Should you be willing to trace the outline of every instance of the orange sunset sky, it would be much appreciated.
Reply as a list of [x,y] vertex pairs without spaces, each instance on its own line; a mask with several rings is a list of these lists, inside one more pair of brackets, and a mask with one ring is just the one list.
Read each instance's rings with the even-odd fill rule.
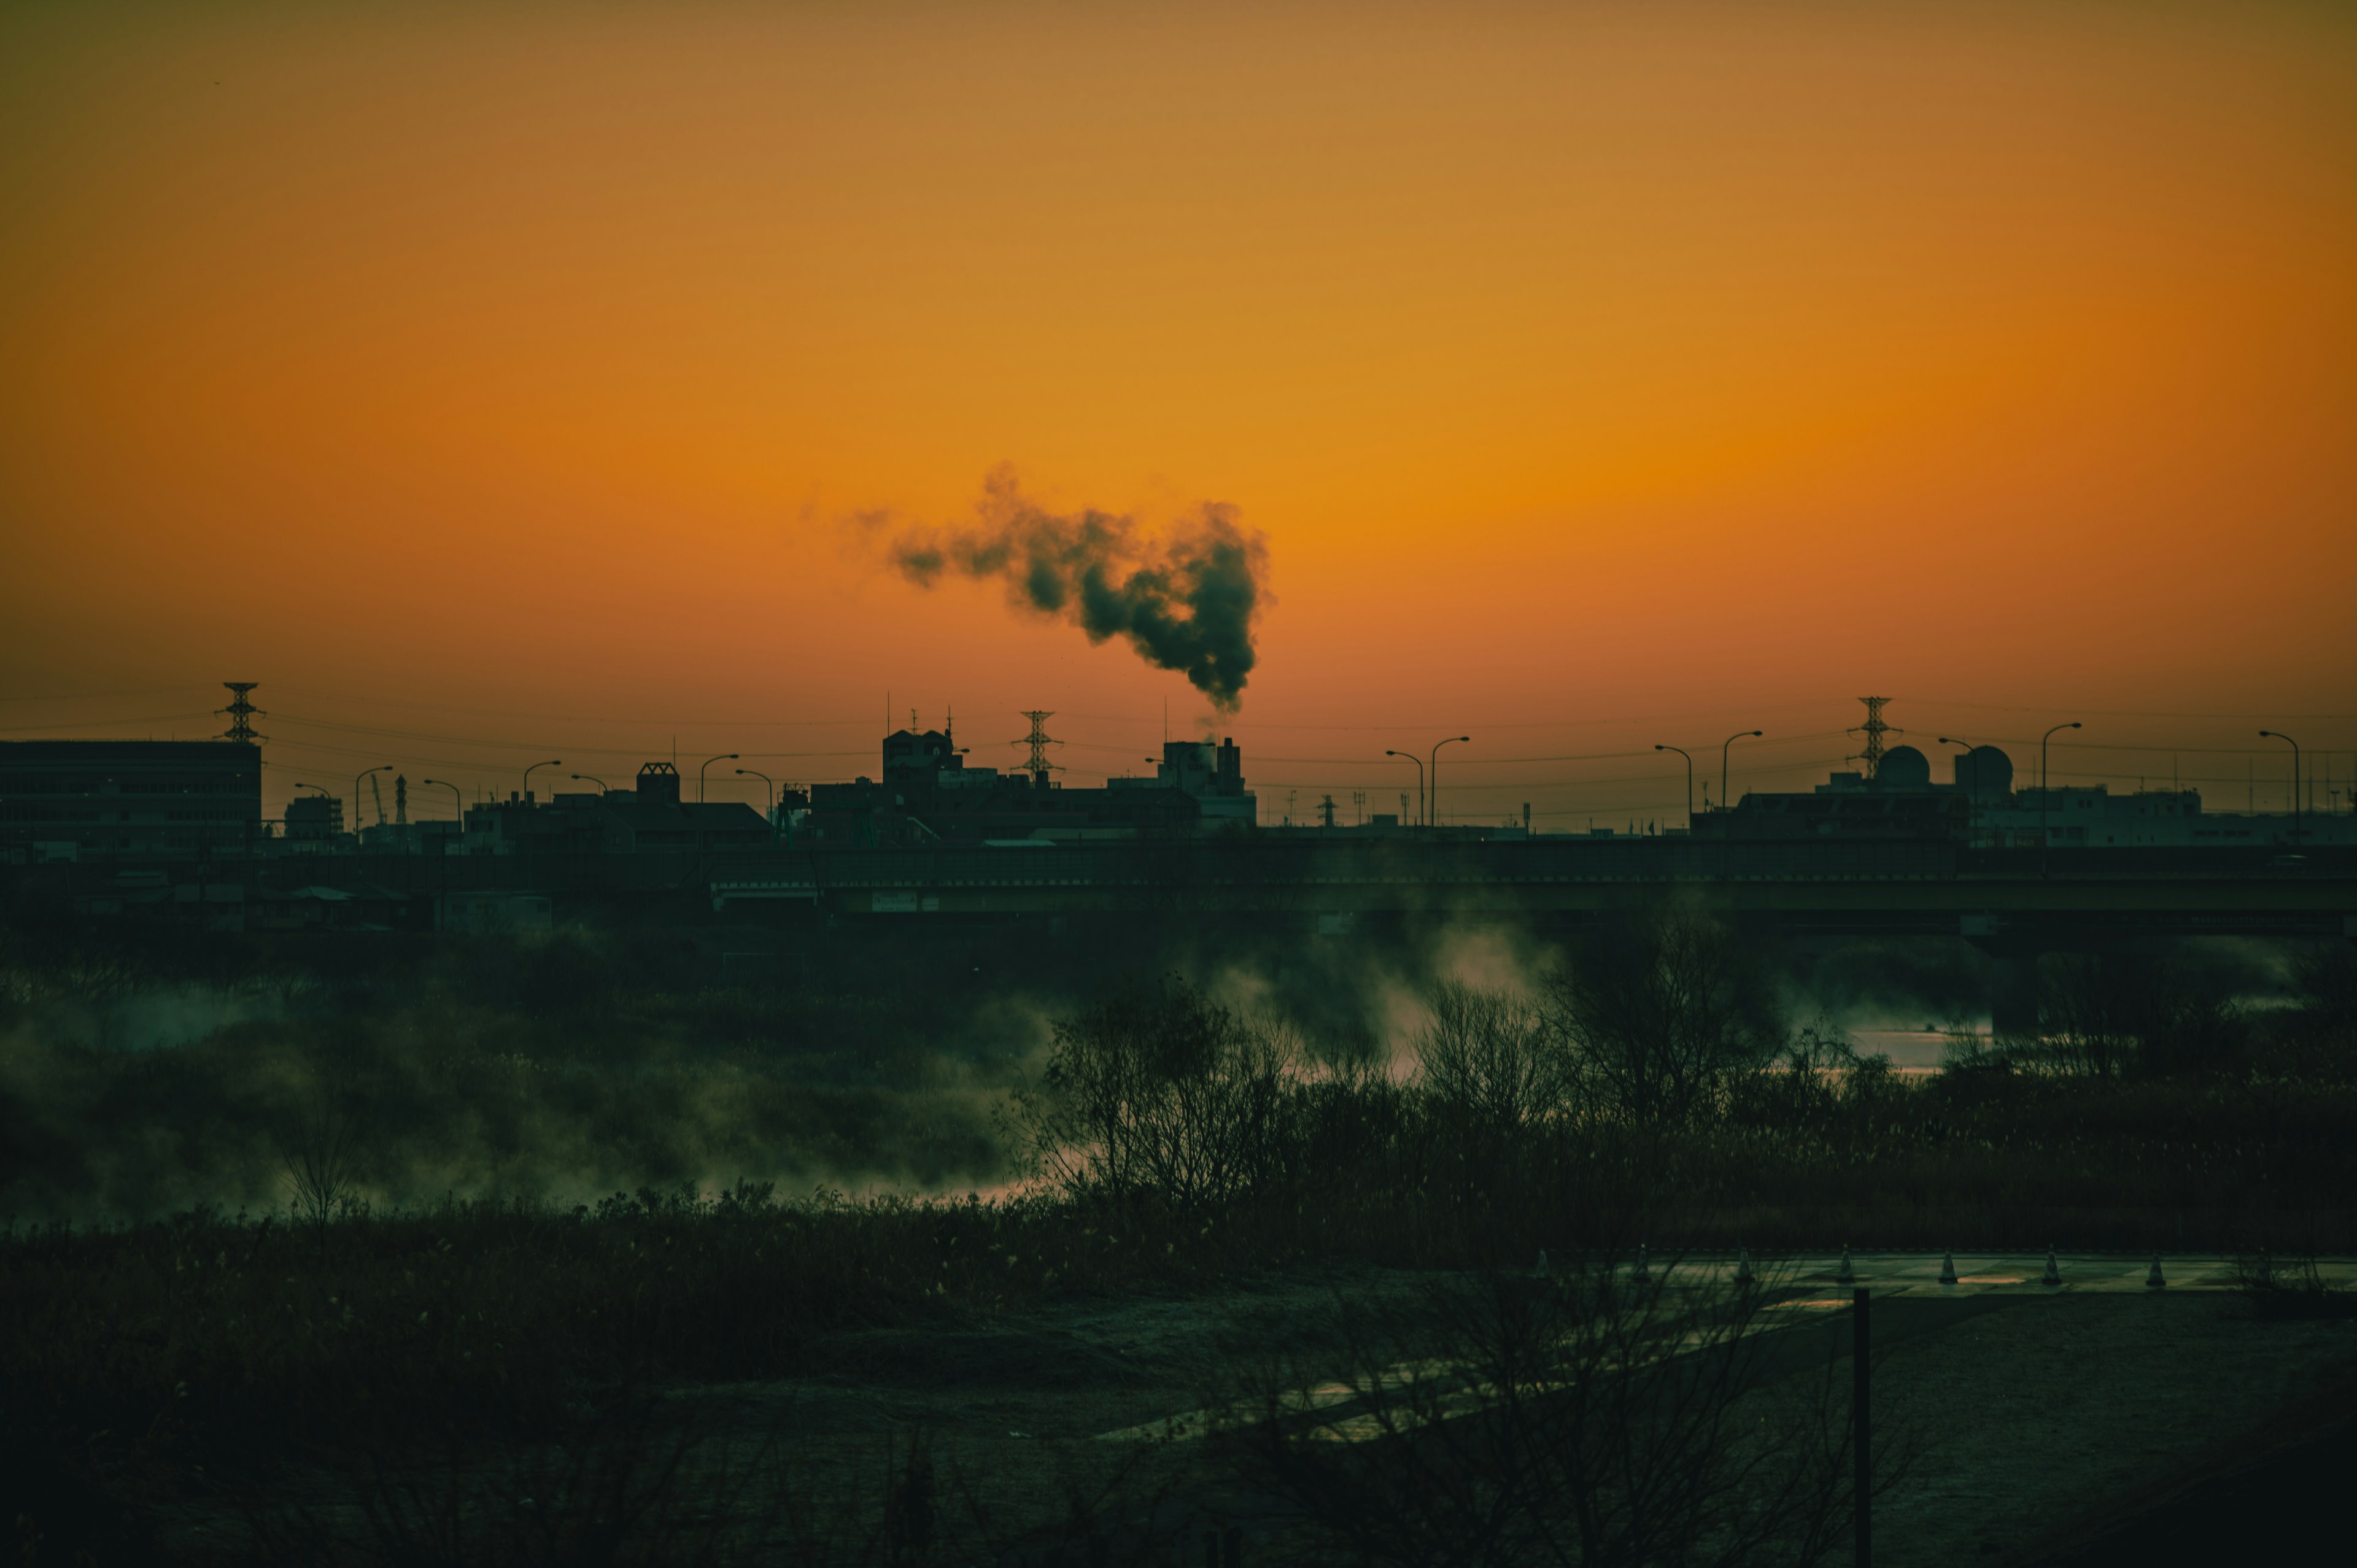
[[[735,752],[782,780],[869,773],[888,698],[1003,765],[1027,707],[1052,708],[1072,780],[1125,769],[1210,713],[1182,678],[1012,607],[996,585],[899,576],[855,514],[954,525],[1003,463],[1042,504],[1170,520],[1222,501],[1268,542],[1257,666],[1232,722],[1266,811],[1306,819],[1320,792],[1390,811],[1413,775],[1380,756],[1453,734],[1444,814],[1493,822],[1532,801],[1544,827],[1676,816],[1685,788],[1652,743],[1687,745],[1716,794],[1719,739],[1738,728],[1735,786],[1799,788],[1839,763],[1869,690],[1928,751],[1939,734],[2008,745],[2076,717],[2060,778],[2201,781],[2214,808],[2283,807],[2288,765],[2255,728],[2291,730],[2347,800],[2357,728],[2357,6],[2237,4],[1187,5],[44,5],[0,7],[0,733],[208,735],[223,678],[260,680],[272,802],[377,763],[502,791],[541,757],[619,783],[642,757]],[[761,795],[721,764],[713,794]]]

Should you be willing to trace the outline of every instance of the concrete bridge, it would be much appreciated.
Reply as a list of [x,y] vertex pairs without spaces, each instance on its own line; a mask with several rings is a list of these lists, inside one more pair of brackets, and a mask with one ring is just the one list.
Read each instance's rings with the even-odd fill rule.
[[1961,935],[1987,945],[2043,944],[2069,936],[2235,934],[2313,938],[2357,936],[2357,852],[2334,847],[2298,854],[2263,849],[1969,850],[1941,841],[1740,843],[1641,838],[1418,843],[1409,841],[1185,843],[778,852],[713,865],[708,886],[716,909],[764,902],[798,904],[842,918],[1146,914],[1347,925],[1362,917],[1593,918],[1667,891],[1682,891],[1740,920],[1831,933]]

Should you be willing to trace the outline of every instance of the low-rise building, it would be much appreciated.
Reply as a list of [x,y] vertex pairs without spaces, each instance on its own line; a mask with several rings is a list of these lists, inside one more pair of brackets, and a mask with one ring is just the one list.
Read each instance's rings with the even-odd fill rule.
[[776,835],[762,813],[744,802],[683,802],[680,798],[679,775],[669,762],[650,762],[640,768],[632,789],[565,793],[542,802],[528,792],[511,794],[509,800],[475,805],[464,811],[463,831],[447,843],[447,853],[461,854],[630,854],[659,851],[705,853],[768,848]]
[[0,742],[0,843],[18,861],[197,860],[248,853],[263,833],[260,748],[245,741],[38,740]]

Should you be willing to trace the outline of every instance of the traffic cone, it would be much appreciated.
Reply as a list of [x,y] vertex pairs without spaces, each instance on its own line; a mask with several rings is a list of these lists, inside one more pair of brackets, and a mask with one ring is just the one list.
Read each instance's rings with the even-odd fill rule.
[[1856,1276],[1850,1248],[1846,1243],[1836,1277],[1838,1283],[1855,1283]]
[[1945,1255],[1938,1283],[1943,1285],[1953,1285],[1959,1283],[1952,1251]]
[[1549,1264],[1546,1251],[1543,1248],[1538,1253],[1533,1277],[1541,1280],[1549,1278]]
[[1749,1289],[1755,1283],[1755,1276],[1747,1250],[1740,1249],[1733,1281],[1738,1289]]
[[1637,1254],[1634,1269],[1631,1277],[1632,1283],[1641,1284],[1651,1283],[1652,1277],[1648,1264],[1646,1247],[1641,1242]]
[[2146,1282],[2147,1288],[2163,1288],[2166,1284],[2159,1253],[2155,1252]]
[[2053,1250],[2050,1248],[2046,1259],[2044,1273],[2040,1283],[2048,1286],[2058,1286],[2062,1283],[2057,1257]]

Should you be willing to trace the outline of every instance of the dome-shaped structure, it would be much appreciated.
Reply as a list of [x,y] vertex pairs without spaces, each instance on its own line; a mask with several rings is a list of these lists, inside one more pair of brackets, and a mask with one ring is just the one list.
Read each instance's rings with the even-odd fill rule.
[[1974,747],[1955,757],[1955,785],[1975,799],[2000,798],[2011,792],[2015,769],[2007,754],[1992,745]]
[[1930,787],[1930,761],[1924,754],[1911,746],[1901,745],[1888,750],[1881,758],[1875,781],[1878,788],[1895,790],[1927,790]]

